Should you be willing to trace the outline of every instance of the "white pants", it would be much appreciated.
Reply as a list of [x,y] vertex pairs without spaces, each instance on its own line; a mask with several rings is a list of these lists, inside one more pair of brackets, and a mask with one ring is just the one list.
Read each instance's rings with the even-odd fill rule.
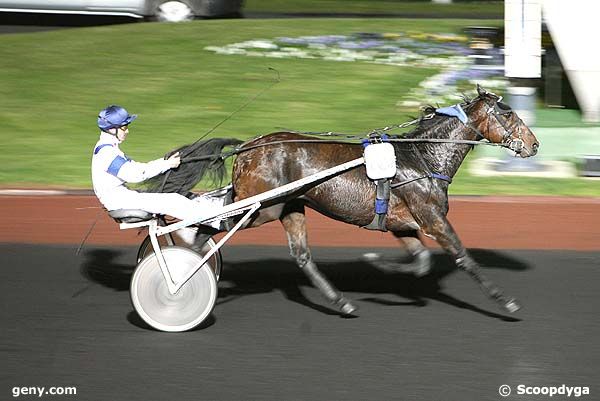
[[222,203],[220,199],[214,198],[198,197],[193,200],[187,198],[177,193],[145,193],[133,191],[128,191],[120,196],[117,202],[111,202],[111,210],[120,209],[139,209],[152,213],[168,215],[176,218],[182,220],[203,218],[214,213],[216,207],[221,207]]

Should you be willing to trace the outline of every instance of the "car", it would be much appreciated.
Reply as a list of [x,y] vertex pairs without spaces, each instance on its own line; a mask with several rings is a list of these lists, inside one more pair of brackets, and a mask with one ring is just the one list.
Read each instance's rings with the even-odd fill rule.
[[121,16],[171,22],[187,21],[199,17],[240,16],[243,0],[0,0],[0,12],[23,13],[77,14],[90,15]]

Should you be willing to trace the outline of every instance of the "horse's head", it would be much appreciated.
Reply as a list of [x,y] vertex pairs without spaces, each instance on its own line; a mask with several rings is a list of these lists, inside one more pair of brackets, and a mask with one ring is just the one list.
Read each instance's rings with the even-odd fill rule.
[[471,114],[474,124],[486,139],[493,143],[497,143],[504,144],[522,158],[533,156],[537,153],[539,146],[539,142],[533,133],[511,108],[506,104],[501,102],[501,97],[489,92],[477,85],[478,96],[472,103],[473,107]]

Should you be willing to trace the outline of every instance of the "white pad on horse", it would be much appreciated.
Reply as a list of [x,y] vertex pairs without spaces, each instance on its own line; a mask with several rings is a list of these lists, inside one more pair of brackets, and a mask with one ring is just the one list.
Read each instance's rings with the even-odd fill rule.
[[364,148],[364,156],[367,174],[368,177],[372,180],[376,180],[389,178],[393,178],[396,174],[396,161],[395,150],[392,144],[388,142],[370,144]]

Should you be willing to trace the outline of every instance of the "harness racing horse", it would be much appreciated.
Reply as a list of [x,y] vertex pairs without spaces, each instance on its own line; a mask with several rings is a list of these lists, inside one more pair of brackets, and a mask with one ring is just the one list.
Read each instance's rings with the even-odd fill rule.
[[[449,210],[448,188],[452,179],[475,142],[483,139],[509,148],[522,158],[536,155],[539,145],[536,137],[517,115],[495,95],[487,92],[478,86],[478,97],[461,104],[465,119],[432,113],[434,109],[427,110],[419,120],[415,129],[392,142],[396,155],[396,176],[392,179],[385,228],[402,241],[415,257],[413,268],[421,275],[429,269],[429,254],[418,236],[418,231],[437,241],[462,270],[466,271],[481,287],[484,292],[510,313],[521,308],[516,299],[504,295],[502,291],[482,274],[479,265],[469,255],[446,216]],[[374,221],[376,190],[374,183],[368,178],[363,165],[316,184],[261,208],[248,223],[246,227],[255,227],[277,219],[281,221],[287,235],[290,251],[297,264],[324,296],[344,314],[351,314],[357,307],[331,284],[318,269],[312,258],[308,243],[304,207],[309,207],[336,220],[363,227]],[[276,132],[247,142],[237,148],[232,177],[234,202],[244,199],[362,156],[362,145],[317,139],[292,132]]]

